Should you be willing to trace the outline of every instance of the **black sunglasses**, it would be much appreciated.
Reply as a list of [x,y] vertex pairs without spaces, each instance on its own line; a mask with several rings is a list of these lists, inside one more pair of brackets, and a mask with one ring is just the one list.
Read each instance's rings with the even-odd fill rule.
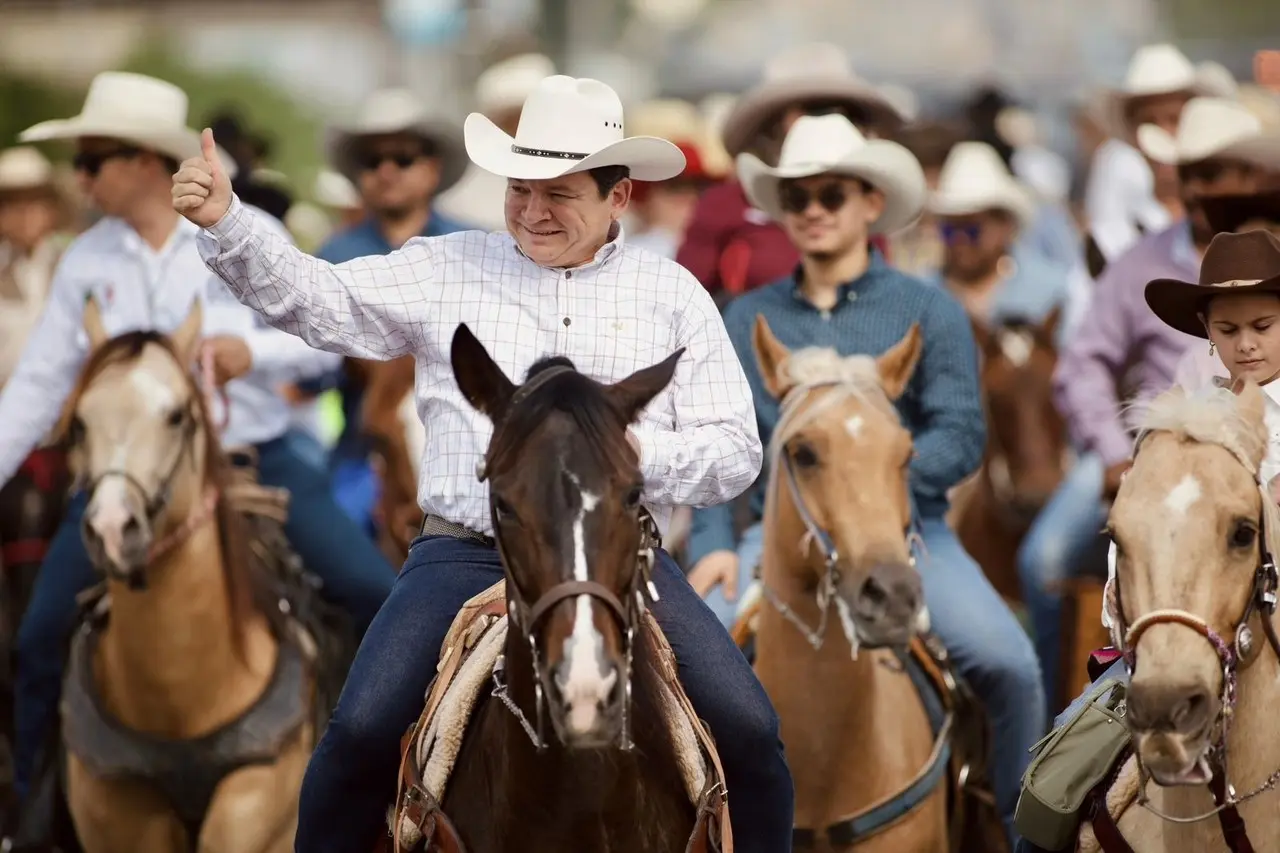
[[360,157],[359,162],[363,169],[369,171],[377,171],[384,162],[390,162],[401,169],[407,169],[425,157],[425,153],[403,153],[369,152]]
[[844,186],[838,183],[828,183],[813,192],[798,184],[783,184],[780,190],[780,204],[785,213],[802,214],[808,209],[812,201],[816,200],[820,206],[829,212],[834,213],[841,209],[850,197]]
[[144,152],[140,148],[125,146],[97,151],[81,151],[74,156],[72,161],[74,169],[79,172],[83,172],[91,178],[96,178],[107,161],[118,158],[133,158]]
[[981,236],[983,229],[982,225],[978,223],[945,223],[939,223],[939,232],[944,242],[951,243],[962,237],[969,243],[976,243]]

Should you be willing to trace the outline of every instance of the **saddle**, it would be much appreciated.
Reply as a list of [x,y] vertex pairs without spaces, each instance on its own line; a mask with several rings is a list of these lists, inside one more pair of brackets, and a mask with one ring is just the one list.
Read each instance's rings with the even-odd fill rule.
[[[499,665],[507,633],[506,581],[501,581],[464,604],[446,636],[436,676],[428,689],[424,710],[403,740],[397,798],[388,815],[388,837],[382,840],[381,853],[422,850],[432,853],[467,853],[464,843],[442,808],[447,785],[473,713]],[[678,679],[674,654],[651,614],[646,614],[645,631],[655,650],[658,673],[666,689],[663,704],[685,788],[696,811],[695,827],[686,850],[690,853],[732,853],[732,838],[723,772],[712,737],[697,716]]]
[[[818,833],[826,834],[832,847],[851,846],[863,842],[893,826],[913,812],[941,784],[947,784],[950,850],[1000,851],[1009,848],[988,782],[987,768],[990,752],[990,733],[984,709],[955,670],[947,650],[934,634],[920,633],[898,657],[920,697],[936,741],[930,760],[904,789],[824,829],[796,828],[793,832],[793,847],[800,851],[818,846]],[[754,657],[756,615],[766,603],[761,597],[749,602],[730,633],[749,658]]]

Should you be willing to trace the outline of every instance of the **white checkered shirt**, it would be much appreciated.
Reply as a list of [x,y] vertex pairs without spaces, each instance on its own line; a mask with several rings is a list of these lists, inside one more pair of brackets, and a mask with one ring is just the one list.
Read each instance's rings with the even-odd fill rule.
[[625,244],[621,233],[598,252],[591,263],[570,270],[543,268],[522,254],[509,234],[472,231],[411,240],[394,253],[333,265],[303,254],[266,227],[236,199],[225,217],[199,237],[200,254],[236,295],[274,325],[321,349],[360,358],[383,360],[413,354],[417,362],[416,402],[427,432],[418,496],[422,510],[491,535],[487,487],[475,475],[492,433],[491,423],[467,403],[456,385],[449,359],[452,336],[460,323],[466,323],[513,382],[520,382],[533,362],[549,355],[568,356],[579,370],[599,381],[614,382],[687,346],[672,383],[649,404],[634,429],[640,444],[647,505],[664,532],[674,505],[706,506],[729,501],[752,484],[763,462],[751,392],[713,300],[690,273],[673,261]]

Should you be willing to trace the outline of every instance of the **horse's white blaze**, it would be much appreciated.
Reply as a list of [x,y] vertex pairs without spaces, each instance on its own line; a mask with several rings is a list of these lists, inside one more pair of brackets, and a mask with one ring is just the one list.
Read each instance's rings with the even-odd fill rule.
[[[105,555],[110,562],[118,566],[123,566],[124,530],[131,517],[129,499],[132,493],[127,480],[123,477],[109,474],[102,478],[94,490],[90,506],[87,511],[89,527],[93,530],[102,542]],[[127,442],[116,446],[107,471],[124,471],[128,455]]]
[[1028,362],[1034,349],[1034,338],[1027,332],[1014,332],[1010,331],[1002,334],[999,339],[999,346],[1004,357],[1015,367],[1022,367]]
[[161,416],[168,414],[179,402],[176,392],[162,379],[147,370],[136,370],[129,373],[128,378],[130,383],[140,396],[149,412],[154,415]]
[[1166,496],[1164,500],[1165,508],[1175,515],[1182,516],[1186,515],[1192,505],[1198,501],[1202,494],[1202,489],[1196,477],[1188,472]]
[[861,415],[853,415],[845,421],[845,429],[850,437],[856,440],[860,437],[865,422]]
[[[572,733],[587,733],[596,728],[599,711],[607,700],[618,676],[604,661],[604,641],[594,624],[591,596],[581,595],[575,599],[575,615],[572,633],[565,642],[564,657],[565,680],[562,686],[563,698],[568,709],[567,726]],[[584,491],[581,494],[581,509],[573,524],[574,556],[573,572],[576,581],[589,581],[589,570],[585,548],[585,516],[599,504],[599,497]]]

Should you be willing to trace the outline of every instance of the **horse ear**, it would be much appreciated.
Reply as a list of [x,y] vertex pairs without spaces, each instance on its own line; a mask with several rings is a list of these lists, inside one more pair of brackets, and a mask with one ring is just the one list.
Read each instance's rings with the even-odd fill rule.
[[455,379],[463,395],[472,406],[496,423],[505,411],[516,388],[480,342],[465,324],[460,324],[454,334],[451,345],[450,358]]
[[774,336],[763,314],[757,314],[753,332],[753,347],[765,389],[774,397],[781,400],[794,384],[786,375],[785,366],[792,352]]
[[101,310],[97,300],[90,294],[85,300],[82,323],[88,338],[90,352],[94,350],[107,341],[109,337],[102,319]]
[[681,348],[661,362],[637,371],[616,383],[607,387],[608,394],[630,424],[635,422],[643,408],[670,383],[680,359],[686,350]]
[[198,344],[202,338],[203,320],[203,302],[198,298],[193,301],[187,316],[179,327],[170,337],[172,343],[183,364],[189,364],[195,361]]
[[1063,303],[1059,302],[1054,307],[1042,321],[1040,325],[1041,330],[1049,341],[1056,341],[1063,312]]
[[877,366],[885,392],[890,399],[895,400],[901,397],[917,366],[922,350],[922,335],[920,331],[919,323],[913,323],[904,338],[877,359]]

